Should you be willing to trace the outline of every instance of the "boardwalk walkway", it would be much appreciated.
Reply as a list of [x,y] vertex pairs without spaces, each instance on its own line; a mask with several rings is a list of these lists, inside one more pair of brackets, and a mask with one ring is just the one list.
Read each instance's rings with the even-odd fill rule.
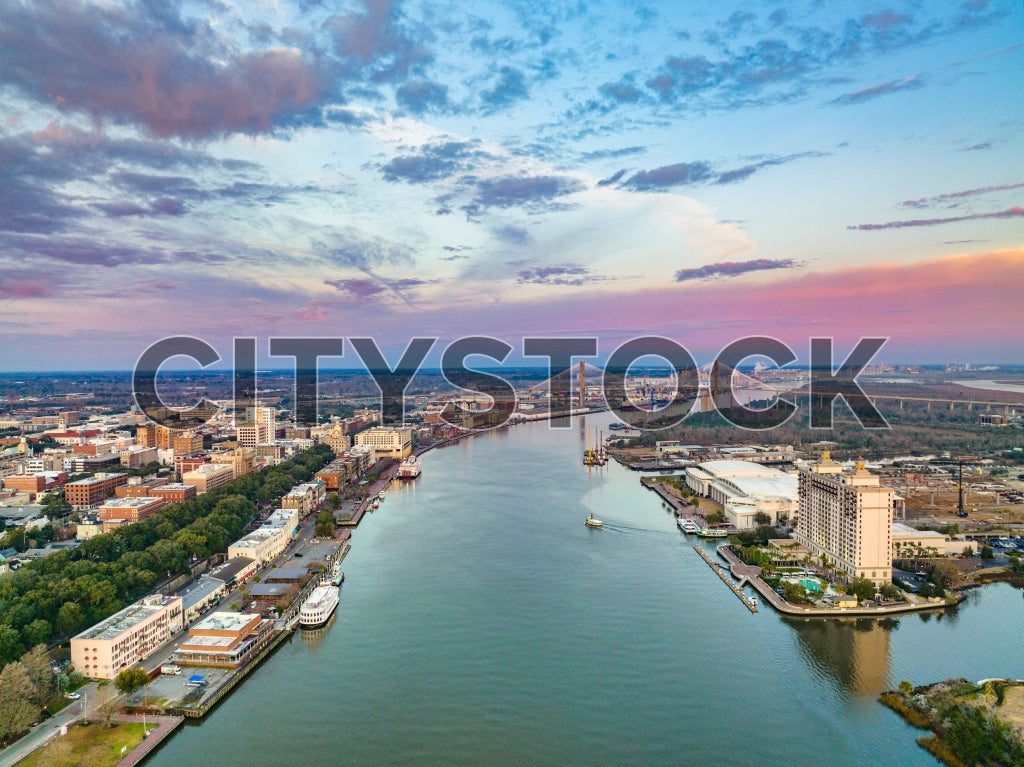
[[184,718],[179,716],[129,715],[119,715],[114,718],[118,721],[133,723],[146,723],[148,729],[149,725],[157,725],[136,747],[117,763],[116,767],[131,767],[140,762],[179,726],[183,723]]

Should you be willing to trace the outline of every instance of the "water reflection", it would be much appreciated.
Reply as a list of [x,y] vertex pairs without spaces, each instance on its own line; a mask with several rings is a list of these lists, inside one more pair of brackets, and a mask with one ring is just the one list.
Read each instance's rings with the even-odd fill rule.
[[784,620],[793,628],[801,651],[814,667],[824,672],[846,691],[856,696],[875,695],[891,687],[890,672],[890,633],[899,628],[899,620],[889,618],[881,620],[869,619],[830,620],[812,619],[796,620],[788,618]]
[[338,617],[336,611],[323,626],[310,629],[302,628],[299,633],[304,643],[311,648],[318,646],[326,636],[331,627]]

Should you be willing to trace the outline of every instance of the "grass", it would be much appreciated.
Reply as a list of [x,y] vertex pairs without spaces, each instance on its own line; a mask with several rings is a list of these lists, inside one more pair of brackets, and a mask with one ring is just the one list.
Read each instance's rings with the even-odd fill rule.
[[126,745],[129,752],[143,740],[143,725],[139,723],[115,723],[115,727],[105,728],[100,722],[86,726],[70,726],[66,736],[58,736],[17,764],[17,767],[72,767],[85,764],[95,767],[114,767],[122,758],[121,749]]

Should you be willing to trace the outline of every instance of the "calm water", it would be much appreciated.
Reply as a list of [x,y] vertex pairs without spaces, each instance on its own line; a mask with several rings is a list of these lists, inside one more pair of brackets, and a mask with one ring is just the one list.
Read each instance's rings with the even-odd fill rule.
[[[695,553],[655,494],[640,487],[639,476],[616,465],[589,471],[581,465],[582,431],[534,424],[476,438],[424,455],[424,473],[416,482],[391,491],[380,510],[362,521],[345,564],[346,581],[337,617],[319,640],[296,635],[198,726],[183,727],[152,759],[150,765],[489,765],[493,764],[800,765],[936,764],[913,740],[918,733],[876,702],[877,692],[906,678],[921,683],[952,677],[1024,676],[1024,602],[1021,591],[1000,584],[978,590],[955,612],[879,622],[790,621],[768,610],[752,615]],[[592,531],[582,524],[588,512],[605,521],[605,529]]]

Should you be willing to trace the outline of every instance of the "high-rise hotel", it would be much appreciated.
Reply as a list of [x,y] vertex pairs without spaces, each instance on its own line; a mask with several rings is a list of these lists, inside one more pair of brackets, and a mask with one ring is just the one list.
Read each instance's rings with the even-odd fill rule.
[[891,582],[892,568],[892,535],[894,492],[891,488],[882,487],[878,477],[870,473],[859,462],[853,474],[844,474],[841,466],[830,458],[826,451],[820,462],[799,473],[799,517],[795,538],[815,557],[825,556],[834,563],[836,571],[850,578],[865,578],[879,585]]

